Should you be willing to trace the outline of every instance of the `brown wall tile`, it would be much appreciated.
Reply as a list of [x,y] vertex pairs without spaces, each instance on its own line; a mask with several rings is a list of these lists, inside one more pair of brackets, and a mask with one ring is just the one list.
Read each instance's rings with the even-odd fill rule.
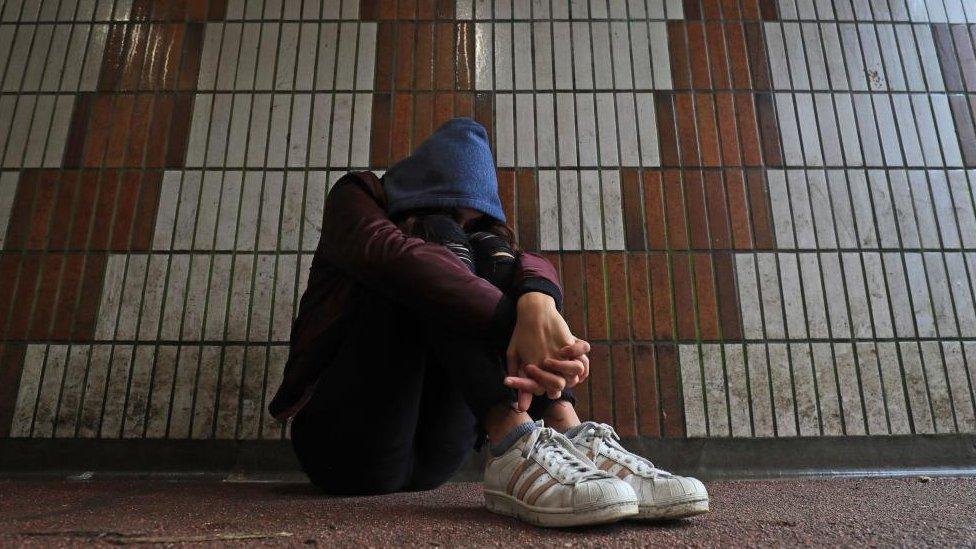
[[762,18],[759,4],[760,0],[741,0],[741,15],[744,20],[757,20]]
[[417,23],[416,36],[416,41],[414,55],[414,81],[413,88],[420,90],[434,90],[434,25],[429,22]]
[[668,40],[671,57],[671,68],[673,89],[680,90],[690,89],[692,87],[691,82],[691,67],[689,63],[687,42],[684,22],[669,21],[667,25],[668,31]]
[[734,104],[734,97],[732,93],[721,92],[715,94],[715,99],[718,124],[718,134],[721,147],[721,164],[725,166],[737,166],[741,165],[739,145],[738,146],[736,116]]
[[970,105],[965,95],[949,95],[948,99],[957,131],[960,145],[964,161],[966,167],[972,167],[976,166],[976,128],[974,128],[973,116],[970,109]]
[[451,93],[435,93],[434,118],[434,122],[433,126],[435,129],[454,117],[455,98],[455,94]]
[[26,336],[31,339],[46,339],[50,329],[61,278],[63,263],[63,254],[44,254],[39,256],[40,260],[37,295]]
[[732,245],[735,249],[747,250],[752,248],[752,235],[748,202],[745,185],[745,180],[742,171],[737,169],[726,169],[724,173],[724,182],[729,205]]
[[661,252],[653,252],[648,255],[649,263],[649,273],[651,292],[654,338],[660,340],[668,340],[674,338],[673,301],[673,291],[671,285],[670,263],[668,254]]
[[19,274],[16,278],[11,310],[6,329],[6,338],[18,340],[26,338],[32,308],[35,298],[39,279],[42,255],[34,253],[29,253],[22,256]]
[[647,259],[647,255],[643,253],[627,253],[627,264],[629,295],[629,305],[631,313],[631,332],[630,337],[636,340],[649,340],[653,338],[649,278]]
[[654,355],[654,346],[649,344],[635,344],[634,349],[634,359],[636,375],[637,411],[638,434],[642,436],[659,437],[661,432],[660,423],[660,403],[658,395],[657,370]]
[[725,29],[731,73],[732,87],[739,89],[747,89],[751,88],[751,73],[749,63],[749,56],[744,27],[740,22],[725,24]]
[[[376,59],[375,68],[375,91],[391,91],[393,82],[394,68],[396,62],[394,45],[396,38],[396,27],[394,23],[386,22],[380,22],[377,27]],[[386,1],[382,4],[388,4]]]
[[761,15],[764,20],[778,20],[778,8],[775,0],[759,0],[759,3]]
[[[55,313],[49,337],[53,339],[68,340],[72,335],[72,327],[80,294],[86,258],[84,253],[66,253],[64,257],[60,287],[56,304],[54,309]],[[95,291],[100,293],[101,287]]]
[[742,329],[740,319],[740,312],[737,294],[737,287],[735,282],[734,261],[731,253],[720,252],[713,255],[721,332],[723,341],[733,341],[742,339]]
[[459,22],[456,26],[455,48],[456,66],[457,75],[456,82],[457,89],[462,90],[473,90],[475,77],[475,39],[474,24],[470,22]]
[[678,365],[677,349],[675,344],[655,344],[656,360],[660,383],[660,393],[662,413],[663,432],[664,436],[672,438],[685,436],[685,425],[683,409],[683,403]]
[[535,178],[535,171],[528,169],[518,169],[516,173],[518,192],[518,242],[523,249],[534,252],[539,250],[539,213],[537,184]]
[[18,343],[7,342],[0,344],[0,438],[5,438],[9,436],[18,393],[26,345]]
[[662,166],[671,167],[680,165],[679,146],[674,107],[674,93],[656,92],[655,96],[656,116],[658,127]]
[[705,39],[705,27],[703,23],[690,21],[686,23],[686,29],[688,44],[689,60],[691,72],[691,84],[694,89],[710,89],[713,87],[709,66],[708,51]]
[[712,248],[727,249],[732,247],[732,242],[729,225],[728,207],[725,192],[725,186],[721,171],[705,171],[704,176],[704,183],[710,241]]
[[[711,21],[704,24],[709,64],[711,69],[712,89],[725,89],[731,87],[731,83],[726,48],[727,39],[725,35],[723,22]],[[714,1],[708,4],[714,7],[714,19],[722,16],[718,12],[717,5]]]
[[85,264],[81,284],[81,296],[75,313],[72,329],[72,336],[77,340],[84,341],[93,339],[101,291],[103,286],[104,272],[107,261],[107,255],[102,253],[90,253],[85,255]]
[[683,11],[685,19],[690,20],[701,20],[703,16],[700,0],[683,0]]
[[[12,212],[12,215],[30,215],[28,223],[30,227],[26,243],[26,249],[43,249],[47,247],[50,227],[54,221],[53,217],[55,202],[59,187],[59,181],[58,172],[53,170],[41,170],[38,175],[33,202],[31,210],[23,212]],[[19,225],[24,222],[19,221],[15,224]]]
[[691,264],[691,256],[688,252],[673,253],[671,258],[672,266],[673,300],[676,316],[677,338],[681,340],[692,340],[697,338],[696,321],[696,315],[694,299],[694,283]]
[[23,256],[19,253],[11,253],[0,253],[0,279],[8,282],[4,284],[0,284],[0,338],[4,338],[8,320],[8,314],[15,297],[16,284]]
[[628,340],[631,336],[631,330],[628,309],[629,294],[628,292],[627,253],[609,252],[606,254],[607,276],[607,284],[609,292],[609,306],[610,332],[612,340]]
[[649,249],[663,249],[667,247],[666,217],[664,202],[664,192],[661,172],[645,170],[642,175],[644,206],[648,244]]
[[506,217],[509,225],[514,227],[516,225],[515,196],[516,192],[515,173],[515,169],[496,169],[496,177],[498,182],[499,194]]
[[622,168],[620,171],[626,250],[646,250],[644,239],[644,228],[643,215],[641,209],[641,193],[640,172],[636,169]]
[[932,27],[936,47],[941,66],[945,85],[948,91],[964,91],[964,87],[960,63],[954,47],[952,33],[949,24],[933,24]]
[[430,135],[433,130],[433,109],[434,95],[430,93],[418,93],[413,95],[414,99],[413,143],[419,143]]
[[759,23],[745,23],[744,26],[749,57],[753,86],[756,90],[767,90],[771,89],[771,81],[767,59],[762,27]]
[[698,128],[699,142],[701,157],[702,166],[716,167],[721,165],[721,156],[716,119],[715,106],[713,102],[713,94],[696,93],[695,98],[695,106]]
[[584,258],[586,281],[586,301],[587,323],[586,337],[590,339],[608,339],[607,310],[605,288],[604,262],[602,254],[593,252],[584,253]]
[[407,156],[412,152],[413,145],[411,141],[412,130],[411,125],[413,117],[413,98],[411,94],[397,93],[393,99],[393,113],[391,153],[392,157],[390,161],[394,163]]
[[585,327],[585,296],[583,283],[584,275],[582,260],[582,254],[577,252],[567,252],[562,254],[561,260],[564,306],[563,314],[572,332],[583,338],[587,337]]
[[592,407],[590,415],[595,422],[613,423],[613,408],[610,351],[608,345],[601,343],[593,343],[589,354],[590,362],[590,376],[587,381],[589,386]]
[[757,169],[751,169],[746,172],[746,178],[755,245],[757,249],[771,249],[775,247],[771,218],[768,205],[767,188],[764,171]]
[[674,106],[678,130],[680,157],[680,166],[701,166],[701,159],[698,148],[698,139],[695,112],[695,103],[694,96],[689,93],[674,94]]
[[455,40],[455,25],[451,23],[438,23],[434,26],[436,31],[435,46],[434,87],[440,90],[456,90],[457,74],[455,68],[455,57],[456,53]]
[[415,70],[414,47],[417,40],[416,24],[411,22],[401,22],[396,25],[396,40],[395,83],[396,89],[401,90],[408,90],[413,87]]
[[663,176],[663,182],[665,213],[667,224],[668,243],[670,248],[679,249],[686,249],[689,245],[688,230],[686,224],[682,172],[678,170],[665,170]]
[[700,336],[703,340],[719,340],[718,303],[714,284],[711,253],[693,253],[692,258],[694,265],[695,291],[698,314],[698,321]]
[[631,344],[614,344],[611,349],[611,354],[613,369],[613,425],[620,436],[628,438],[637,436],[637,427],[636,396],[632,348]]
[[373,95],[370,143],[370,165],[379,168],[388,166],[390,162],[391,127],[392,113],[392,99],[389,93],[378,93]]
[[955,44],[955,48],[965,85],[966,91],[976,91],[976,54],[970,34],[969,25],[961,24],[950,25]]
[[752,93],[735,93],[735,108],[737,125],[743,164],[749,166],[758,166],[763,164],[762,155],[760,145],[757,117]]
[[771,93],[757,93],[755,97],[764,156],[767,166],[774,167],[778,167],[783,165],[782,156],[780,146],[780,136]]
[[703,183],[703,172],[692,170],[685,170],[683,174],[684,199],[687,219],[690,236],[690,248],[695,249],[706,249],[710,247],[709,243],[707,213]]

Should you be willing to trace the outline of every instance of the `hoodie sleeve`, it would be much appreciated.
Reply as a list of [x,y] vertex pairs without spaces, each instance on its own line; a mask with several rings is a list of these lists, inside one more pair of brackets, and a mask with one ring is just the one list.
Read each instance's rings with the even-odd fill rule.
[[515,294],[515,300],[524,293],[533,292],[539,292],[547,294],[554,299],[557,309],[562,311],[563,297],[558,273],[553,265],[543,257],[529,252],[522,252],[519,256],[514,282]]
[[403,233],[389,218],[378,200],[382,190],[374,175],[349,174],[337,182],[327,197],[318,255],[367,287],[384,294],[393,300],[422,313],[444,321],[473,336],[507,341],[515,321],[515,303],[497,288],[474,274],[447,248]]

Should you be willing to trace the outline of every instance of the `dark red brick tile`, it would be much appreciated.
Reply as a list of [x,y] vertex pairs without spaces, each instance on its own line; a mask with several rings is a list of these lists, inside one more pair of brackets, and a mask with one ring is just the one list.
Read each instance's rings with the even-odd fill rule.
[[0,285],[0,338],[4,337],[11,305],[14,300],[18,277],[18,273],[23,255],[19,253],[11,253],[0,253],[0,279],[6,282]]
[[[55,307],[55,313],[49,338],[66,340],[71,338],[72,326],[75,315],[80,293],[86,259],[85,254],[81,253],[69,253],[64,255],[64,261],[58,298]],[[100,294],[100,287],[96,292]]]
[[716,167],[721,165],[722,160],[718,132],[713,94],[697,93],[695,97],[695,106],[697,118],[700,150],[701,156],[701,164],[705,166]]
[[671,57],[671,67],[673,88],[679,90],[689,89],[692,87],[691,82],[691,67],[689,63],[687,43],[685,29],[685,22],[668,21],[668,40]]
[[714,0],[702,2],[701,7],[702,19],[707,20],[715,20],[723,18],[722,6],[720,4],[720,0]]
[[88,240],[92,225],[94,211],[96,206],[99,187],[99,173],[94,171],[84,171],[80,173],[78,196],[74,212],[74,218],[71,224],[68,247],[75,249],[86,249],[89,244]]
[[455,94],[451,93],[435,93],[434,116],[434,127],[435,129],[454,117],[455,99]]
[[693,170],[685,170],[683,174],[684,199],[686,208],[686,213],[690,235],[690,247],[694,249],[706,249],[710,247],[708,232],[707,211],[705,201],[702,172]]
[[[167,149],[182,147],[183,143],[169,143],[168,136],[170,122],[173,120],[174,98],[172,94],[156,94],[153,101],[151,121],[147,136],[152,136],[152,146],[144,147],[145,156],[142,164],[147,167],[156,167],[161,168],[166,166]],[[165,136],[161,141],[154,136]]]
[[417,18],[420,20],[427,20],[434,19],[436,15],[436,0],[417,0]]
[[32,308],[36,295],[36,291],[40,277],[40,271],[42,254],[29,253],[22,256],[19,276],[17,276],[12,299],[12,306],[5,334],[6,339],[24,339],[27,335]]
[[455,101],[454,116],[459,116],[474,117],[474,93],[455,93],[454,96]]
[[763,20],[771,21],[774,20],[778,20],[778,8],[775,0],[759,0],[760,12]]
[[[166,167],[183,167],[189,134],[190,116],[172,116],[169,125],[166,150]],[[177,113],[192,112],[193,93],[180,93],[173,95],[173,103],[172,112]],[[162,116],[165,111],[160,114]]]
[[96,324],[98,308],[103,284],[104,272],[107,261],[107,255],[102,253],[90,253],[85,255],[85,264],[81,284],[81,296],[73,319],[72,334],[76,340],[89,340],[93,338]]
[[722,337],[724,341],[742,340],[742,330],[739,312],[740,312],[735,281],[734,260],[730,252],[718,252],[713,255],[719,315]]
[[700,0],[683,0],[683,11],[685,19],[690,20],[701,20],[703,16]]
[[706,171],[704,175],[704,183],[710,241],[712,248],[727,249],[732,247],[732,240],[730,232],[730,225],[727,199],[725,193],[725,186],[721,171]]
[[617,344],[611,346],[611,355],[613,367],[613,424],[620,437],[632,438],[637,436],[637,424],[636,395],[632,349],[631,344]]
[[475,39],[474,24],[470,22],[459,22],[456,27],[455,48],[455,61],[457,74],[456,81],[456,87],[460,90],[474,90],[475,68]]
[[119,177],[118,190],[116,200],[115,214],[112,227],[110,249],[118,251],[128,250],[132,235],[132,231],[140,190],[140,172],[122,172]]
[[686,252],[672,254],[672,272],[674,308],[676,315],[677,338],[683,340],[692,340],[697,337],[694,295],[694,283],[692,271],[690,254]]
[[456,86],[457,72],[454,68],[454,58],[457,51],[454,44],[454,35],[455,31],[453,23],[437,23],[435,27],[437,34],[434,44],[434,87],[440,90],[454,90]]
[[588,378],[573,388],[576,401],[575,407],[579,418],[583,421],[592,420],[591,409],[590,379]]
[[[726,47],[727,39],[724,33],[724,24],[717,21],[711,21],[704,24],[706,38],[709,63],[711,70],[712,87],[716,89],[725,89],[731,87]],[[721,17],[717,3],[713,1],[708,4],[713,7],[715,17],[708,17],[712,20]]]
[[637,411],[638,434],[642,436],[659,437],[661,432],[660,423],[660,403],[658,395],[657,370],[654,355],[654,346],[649,344],[635,344],[634,349],[634,359],[636,375]]
[[146,171],[141,174],[139,194],[135,209],[135,217],[133,221],[130,245],[130,250],[149,250],[152,240],[162,177],[162,171]]
[[416,41],[414,55],[414,88],[420,90],[432,90],[434,86],[434,25],[429,22],[417,23],[416,36]]
[[976,166],[976,129],[974,129],[973,116],[970,109],[970,105],[965,95],[949,95],[948,99],[955,124],[965,165],[968,167],[972,167]]
[[111,239],[111,231],[113,227],[113,218],[115,209],[116,197],[118,193],[119,182],[118,172],[114,170],[102,171],[97,187],[97,195],[94,209],[89,249],[102,250],[108,249]]
[[9,436],[15,409],[26,348],[26,344],[7,342],[0,344],[0,438],[5,438]]
[[764,172],[759,169],[751,169],[746,172],[746,179],[755,247],[759,249],[771,249],[775,247],[771,218],[768,205],[767,188]]
[[134,25],[129,25],[129,33],[126,40],[125,49],[119,52],[121,58],[121,74],[115,89],[129,91],[138,90],[142,80],[144,67],[150,58],[148,54],[150,34],[155,25],[147,23],[142,23]]
[[692,93],[679,93],[674,95],[675,116],[677,121],[681,163],[682,166],[701,166],[701,158],[699,154],[695,112],[695,99]]
[[748,48],[746,40],[744,27],[740,22],[725,24],[725,29],[729,60],[731,68],[731,73],[732,87],[739,89],[747,89],[751,88],[751,79]]
[[474,100],[474,117],[476,121],[485,127],[491,143],[493,152],[495,151],[494,143],[493,120],[493,94],[487,93],[477,93]]
[[577,252],[564,252],[561,257],[561,261],[564,304],[564,316],[572,332],[580,337],[586,338],[585,323],[585,295],[583,281],[584,277],[582,259],[582,254]]
[[517,223],[515,207],[516,184],[515,183],[515,169],[496,169],[496,174],[501,202],[509,225],[514,227]]
[[671,167],[680,165],[678,137],[674,109],[674,94],[661,92],[656,92],[655,96],[656,118],[658,127],[662,166]]
[[[49,232],[52,224],[55,222],[54,213],[60,185],[58,172],[54,170],[41,170],[38,175],[32,208],[29,212],[14,212],[14,215],[29,215],[29,230],[26,245],[27,249],[43,249],[47,248]],[[23,222],[17,221],[18,226]]]
[[721,0],[720,15],[725,19],[738,19],[741,17],[739,9],[739,0]]
[[663,176],[663,182],[665,213],[667,224],[668,243],[670,248],[677,249],[687,249],[689,245],[688,231],[686,221],[682,176],[681,170],[665,170]]
[[373,94],[373,101],[371,123],[370,148],[370,166],[380,168],[388,166],[390,162],[391,125],[392,115],[392,106],[391,95],[386,93]]
[[735,249],[743,250],[752,249],[752,237],[750,219],[750,215],[743,171],[736,169],[727,169],[724,173],[725,188],[728,199],[731,229],[732,245]]
[[81,164],[86,167],[99,167],[103,159],[109,137],[113,129],[113,113],[114,95],[95,95],[92,102],[86,135],[85,145],[83,151]]
[[613,423],[613,409],[610,352],[608,345],[601,343],[595,343],[591,345],[590,360],[590,376],[588,381],[592,404],[591,416],[594,421],[605,423]]
[[518,243],[523,249],[534,252],[539,250],[539,220],[538,189],[534,170],[526,169],[519,169],[516,173],[518,192]]
[[109,26],[105,44],[105,48],[100,71],[97,89],[101,91],[115,90],[118,86],[124,66],[124,56],[129,40],[128,24],[116,23]]
[[437,0],[436,13],[436,17],[439,19],[453,19],[456,14],[455,0]]
[[676,344],[659,344],[654,346],[656,353],[656,365],[659,373],[663,431],[664,437],[675,438],[685,436],[685,425],[683,409],[683,404]]
[[762,26],[758,23],[745,23],[744,27],[748,52],[753,85],[753,88],[757,90],[767,90],[771,89],[771,80],[763,34]]
[[433,104],[434,96],[430,93],[419,93],[414,95],[414,103],[413,138],[413,143],[419,143],[430,135],[433,129]]
[[[179,90],[186,91],[195,90],[198,78],[204,33],[205,27],[203,23],[189,23],[184,26],[185,30],[185,35],[182,41],[182,51],[175,86]],[[164,80],[164,85],[168,85],[169,77]]]
[[714,284],[711,253],[693,253],[692,257],[694,265],[695,289],[698,312],[698,321],[701,338],[705,340],[719,340],[718,303]]
[[741,0],[741,15],[743,20],[757,20],[762,18],[760,7],[760,0]]
[[[92,162],[97,162],[99,158],[105,167],[124,167],[127,144],[133,122],[133,115],[135,108],[135,96],[127,94],[116,95],[111,114],[111,128],[104,151],[93,150]],[[89,164],[90,167],[98,164]]]
[[584,253],[584,258],[586,282],[586,316],[587,326],[586,337],[590,339],[608,339],[607,310],[605,288],[605,279],[603,254],[594,252]]
[[664,203],[664,192],[662,180],[662,175],[660,171],[644,171],[642,177],[644,206],[648,244],[649,249],[663,249],[667,247],[666,215]]
[[83,93],[76,96],[74,100],[74,105],[67,135],[63,160],[63,166],[67,168],[80,167],[84,151],[88,126],[89,117],[91,113],[93,94]]
[[391,150],[391,163],[394,163],[408,156],[412,151],[411,135],[412,131],[411,124],[413,116],[413,95],[403,93],[399,93],[394,96],[393,103],[393,120],[391,132],[392,137]]
[[708,57],[708,50],[705,38],[705,28],[704,24],[699,22],[690,21],[685,24],[687,35],[690,67],[691,71],[691,84],[694,89],[709,89],[713,88],[710,71],[710,65]]
[[[209,7],[207,17],[210,21],[217,21],[225,19],[227,0],[208,0]],[[201,3],[203,0],[192,0],[196,3]]]
[[412,88],[414,84],[415,65],[414,64],[414,47],[416,43],[416,24],[411,22],[399,22],[396,27],[396,50],[395,85],[398,90],[408,90]]
[[76,171],[65,171],[60,174],[58,186],[58,191],[53,211],[53,221],[51,225],[47,245],[47,249],[65,249],[68,245],[68,238],[71,227],[72,216],[79,191],[80,174]]
[[652,326],[649,276],[647,262],[647,255],[643,253],[628,253],[627,258],[628,284],[629,290],[629,305],[631,313],[631,332],[630,337],[636,340],[651,340],[654,336]]
[[735,106],[737,126],[743,165],[756,166],[762,165],[762,156],[756,111],[753,102],[753,96],[750,92],[735,93]]
[[763,155],[767,166],[778,167],[783,165],[783,161],[780,146],[780,136],[775,112],[773,104],[772,95],[768,93],[757,93],[755,98],[758,115],[759,127],[761,131],[761,139],[763,147]]
[[[379,92],[392,90],[394,67],[396,60],[394,44],[396,35],[396,28],[395,24],[388,22],[382,22],[377,25],[375,80],[375,89]],[[388,2],[382,2],[382,4],[388,4]]]
[[4,245],[5,250],[21,250],[26,247],[32,227],[32,219],[31,214],[40,179],[40,170],[31,169],[21,171],[11,208]]
[[156,95],[141,94],[134,97],[134,103],[126,151],[123,156],[122,166],[131,167],[142,167],[147,148],[165,150],[165,140],[161,140],[150,135],[149,131],[153,120],[153,113]]
[[736,166],[741,165],[740,152],[737,136],[737,127],[733,93],[720,92],[715,94],[716,109],[717,113],[719,142],[721,146],[721,163],[725,166]]
[[942,70],[945,86],[948,91],[964,91],[964,86],[960,62],[954,47],[952,33],[949,24],[933,24],[932,28],[936,47]]
[[398,9],[397,10],[397,17],[402,20],[405,19],[415,19],[417,16],[417,0],[397,0]]
[[609,298],[610,332],[612,340],[628,340],[631,336],[631,330],[628,309],[628,303],[629,299],[627,283],[628,279],[627,266],[627,254],[618,252],[607,252],[606,257]]
[[360,0],[360,8],[359,6],[360,19],[373,21],[380,18],[380,6],[394,4],[396,3],[382,0]]
[[54,314],[59,285],[61,278],[64,256],[60,254],[42,254],[40,263],[37,294],[27,334],[29,339],[47,339]]
[[647,249],[644,240],[645,232],[641,204],[640,174],[637,169],[623,168],[620,170],[621,176],[621,185],[626,249],[631,251]]
[[650,279],[653,321],[654,339],[661,340],[668,340],[674,337],[673,304],[669,258],[665,252],[653,252],[648,255]]

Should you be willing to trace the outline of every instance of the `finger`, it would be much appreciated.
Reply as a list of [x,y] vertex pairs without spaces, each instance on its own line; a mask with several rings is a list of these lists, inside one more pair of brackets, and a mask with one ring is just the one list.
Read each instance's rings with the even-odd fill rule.
[[526,374],[541,385],[546,388],[548,393],[560,393],[565,387],[565,381],[562,377],[544,370],[533,364],[528,364],[524,366]]
[[549,371],[563,376],[564,378],[568,376],[580,376],[584,371],[584,366],[581,360],[561,360],[552,358],[548,358],[543,361],[543,368]]
[[519,370],[519,358],[517,353],[510,347],[506,354],[506,358],[507,374],[510,376],[514,376],[518,374]]
[[542,394],[546,392],[546,389],[534,380],[528,378],[512,376],[509,376],[504,379],[505,386],[514,389],[522,391],[526,391],[533,394]]
[[531,405],[534,395],[532,392],[524,391],[518,391],[518,402],[519,410],[523,412],[527,412]]
[[564,378],[566,381],[566,388],[570,388],[574,387],[579,384],[580,380],[579,376],[572,376]]
[[590,351],[590,347],[589,343],[578,338],[575,342],[564,347],[560,352],[563,358],[571,359],[576,358],[589,352]]
[[583,354],[579,359],[582,363],[584,367],[584,371],[579,378],[579,382],[581,383],[588,377],[590,370],[590,364],[588,355]]

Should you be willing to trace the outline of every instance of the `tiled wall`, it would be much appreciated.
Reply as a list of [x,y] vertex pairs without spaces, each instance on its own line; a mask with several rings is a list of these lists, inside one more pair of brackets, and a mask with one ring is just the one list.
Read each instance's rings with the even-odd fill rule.
[[976,342],[976,4],[964,0],[193,0],[161,3],[145,0],[6,0],[0,13],[0,437],[281,438],[287,431],[264,412],[287,355],[288,332],[317,241],[326,190],[348,169],[385,170],[450,116],[472,116],[490,129],[503,201],[523,247],[543,253],[562,271],[567,317],[575,332],[593,343],[591,379],[579,391],[582,414],[614,424],[625,437],[776,437],[975,432]]

